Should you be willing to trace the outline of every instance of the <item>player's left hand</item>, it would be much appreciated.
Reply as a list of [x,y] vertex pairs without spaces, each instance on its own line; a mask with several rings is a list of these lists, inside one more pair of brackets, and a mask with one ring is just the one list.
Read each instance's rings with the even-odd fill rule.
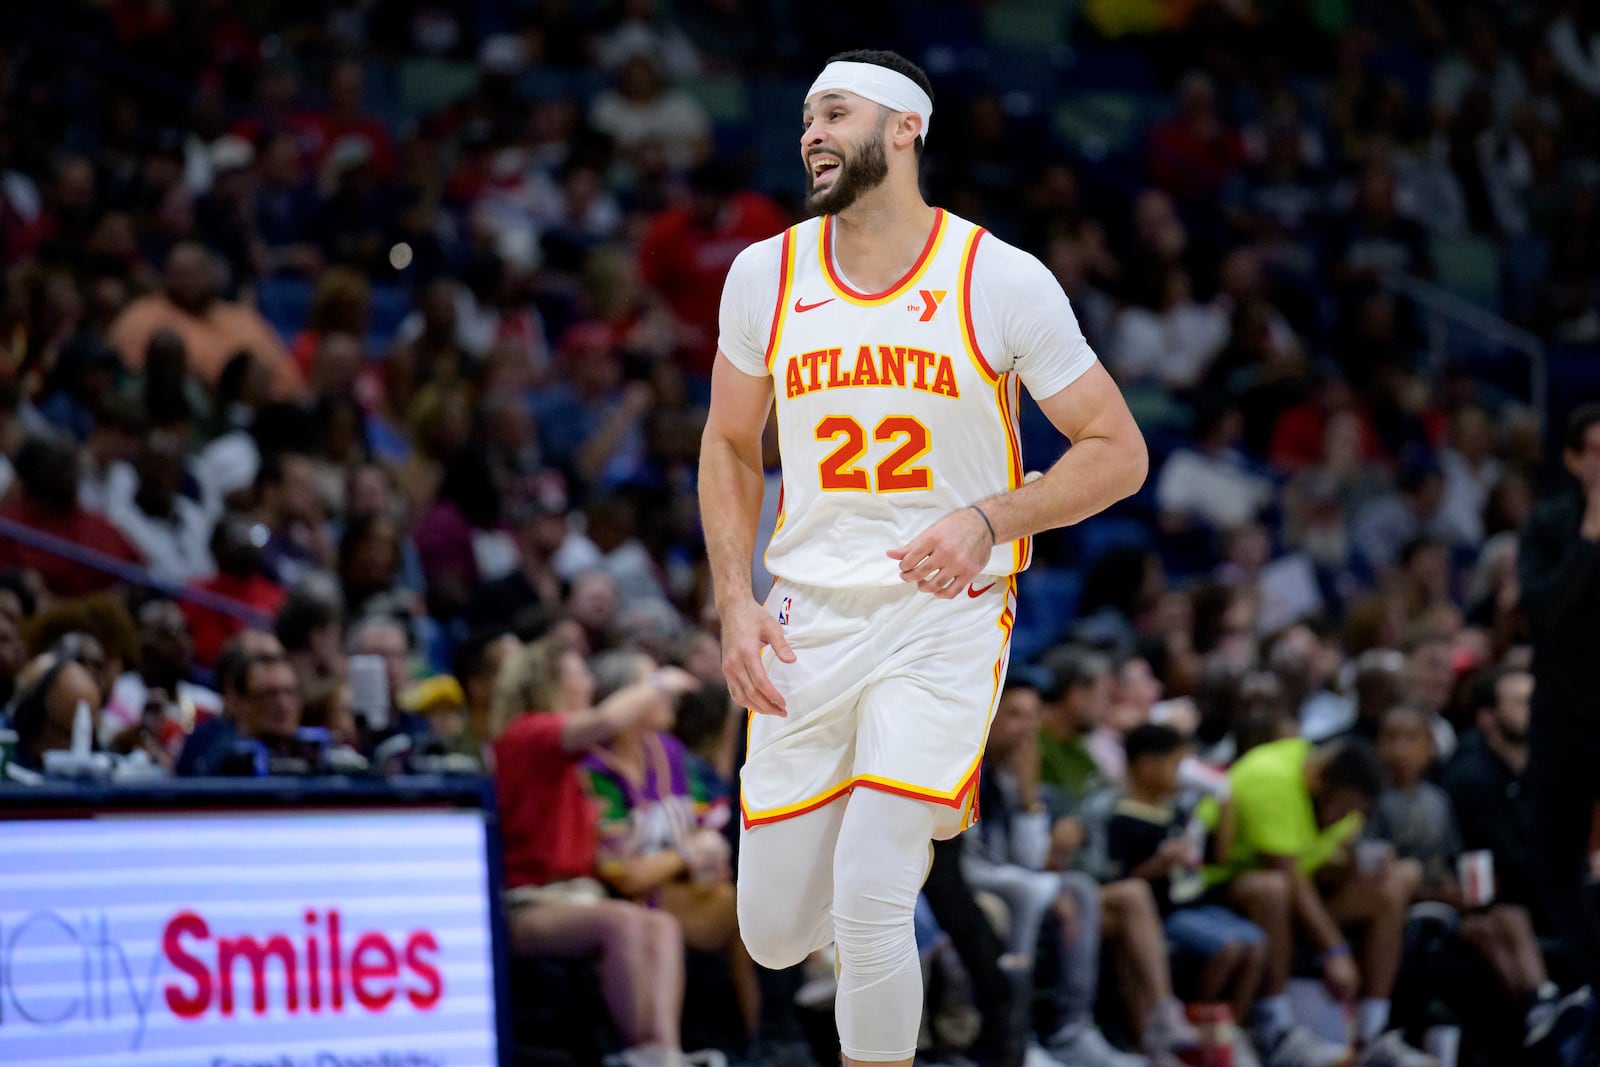
[[970,508],[962,508],[946,515],[916,536],[903,548],[888,550],[887,556],[900,562],[900,576],[904,581],[916,583],[919,590],[931,593],[942,599],[951,599],[961,594],[989,560],[993,544],[988,526],[983,517]]

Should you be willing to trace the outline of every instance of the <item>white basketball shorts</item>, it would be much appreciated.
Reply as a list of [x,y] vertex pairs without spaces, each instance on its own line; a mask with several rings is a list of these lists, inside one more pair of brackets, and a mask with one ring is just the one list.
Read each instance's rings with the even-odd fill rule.
[[767,648],[762,659],[777,690],[786,698],[787,717],[749,714],[748,757],[742,773],[741,808],[746,828],[810,812],[856,788],[872,788],[929,801],[949,809],[936,828],[938,838],[953,837],[974,822],[979,764],[1006,670],[1015,606],[1015,577],[980,577],[953,600],[941,600],[912,586],[859,589],[818,588],[778,579],[765,606],[782,624],[797,662],[785,665]]

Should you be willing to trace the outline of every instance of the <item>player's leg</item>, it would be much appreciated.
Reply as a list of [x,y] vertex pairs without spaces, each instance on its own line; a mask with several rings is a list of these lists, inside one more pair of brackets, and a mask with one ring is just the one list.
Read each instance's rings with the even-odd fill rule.
[[777,971],[801,963],[810,953],[835,941],[831,913],[834,897],[834,854],[847,804],[843,797],[812,811],[741,831],[737,886],[738,928],[751,959],[763,966]]
[[835,1013],[846,1063],[912,1063],[923,1007],[922,975],[915,941],[913,919],[916,900],[929,868],[931,838],[941,811],[930,803],[871,789],[858,788],[850,798],[839,831],[834,863],[833,928],[841,968]]

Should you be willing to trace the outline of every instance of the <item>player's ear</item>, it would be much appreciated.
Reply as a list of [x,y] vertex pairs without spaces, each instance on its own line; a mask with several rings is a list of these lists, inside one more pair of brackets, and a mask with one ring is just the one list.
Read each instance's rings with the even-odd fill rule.
[[922,134],[923,122],[921,116],[913,112],[892,112],[890,132],[893,143],[898,148],[909,148]]

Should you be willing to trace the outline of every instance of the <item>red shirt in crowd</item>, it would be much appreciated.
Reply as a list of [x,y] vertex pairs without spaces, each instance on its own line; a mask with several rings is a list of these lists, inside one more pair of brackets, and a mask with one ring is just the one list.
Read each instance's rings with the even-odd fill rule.
[[[23,495],[0,509],[0,515],[7,519],[124,563],[142,565],[142,557],[114,526],[99,516],[81,509],[65,516],[43,509]],[[50,592],[61,598],[73,598],[96,593],[119,583],[121,579],[86,564],[0,537],[0,569],[23,569],[37,572]]]
[[597,815],[575,769],[584,752],[570,752],[562,744],[564,717],[557,713],[530,713],[516,718],[494,742],[495,783],[504,844],[503,857],[507,889],[527,885],[542,885],[593,875],[596,863]]
[[[1279,469],[1294,470],[1317,465],[1324,461],[1329,412],[1313,401],[1306,401],[1287,408],[1281,413],[1274,425],[1269,446],[1269,462]],[[1359,412],[1363,458],[1371,463],[1380,463],[1386,458],[1382,444],[1369,416]]]
[[641,275],[646,284],[664,299],[675,316],[698,333],[690,347],[694,360],[689,370],[708,376],[713,364],[718,334],[718,315],[723,285],[734,258],[749,245],[782,232],[789,222],[775,202],[758,193],[744,192],[730,196],[712,227],[700,226],[689,206],[670,208],[656,215],[642,235],[639,252]]
[[1219,128],[1210,138],[1199,135],[1189,124],[1175,120],[1156,125],[1150,137],[1149,169],[1155,184],[1179,197],[1189,200],[1205,200],[1218,195],[1226,183],[1246,162],[1244,143],[1237,131],[1225,127]]
[[[266,616],[274,618],[288,596],[282,586],[262,575],[253,575],[247,578],[219,574],[212,578],[190,584],[192,588],[236,601],[244,606],[254,608]],[[222,645],[229,637],[245,628],[245,623],[237,618],[190,602],[184,602],[182,607],[190,626],[196,662],[208,667],[214,664]]]

